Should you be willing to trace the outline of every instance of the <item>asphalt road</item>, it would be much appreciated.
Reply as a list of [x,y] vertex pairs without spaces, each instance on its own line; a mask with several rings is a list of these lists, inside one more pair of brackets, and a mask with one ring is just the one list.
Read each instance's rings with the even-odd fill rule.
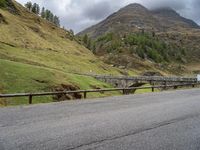
[[4,108],[0,108],[0,150],[74,150],[200,150],[200,89],[193,89],[191,90],[186,90],[158,93],[154,93],[139,95],[132,95],[90,100],[65,102],[49,104],[42,104],[38,105]]

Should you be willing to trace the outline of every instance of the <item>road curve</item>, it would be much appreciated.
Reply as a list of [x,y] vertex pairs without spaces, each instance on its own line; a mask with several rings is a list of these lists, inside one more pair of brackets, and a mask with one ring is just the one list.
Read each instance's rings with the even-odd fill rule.
[[140,95],[131,95],[114,97],[99,99],[79,101],[75,101],[47,104],[42,104],[36,105],[5,108],[0,108],[0,150],[71,150],[162,150],[200,150],[200,89],[193,89],[191,90],[185,90],[146,94]]

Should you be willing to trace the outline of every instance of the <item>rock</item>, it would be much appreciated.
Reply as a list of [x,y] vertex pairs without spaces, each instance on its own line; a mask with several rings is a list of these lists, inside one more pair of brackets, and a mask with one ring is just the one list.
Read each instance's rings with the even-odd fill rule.
[[[76,99],[81,99],[82,97],[83,96],[79,93],[75,93],[73,94],[60,94],[53,96],[53,100],[56,101],[62,101]],[[53,91],[59,92],[62,91],[75,91],[81,89],[78,87],[73,85],[61,84],[62,85],[53,88]]]
[[0,16],[0,23],[6,23],[7,24],[6,20],[5,19],[1,13]]
[[126,67],[124,66],[120,66],[117,68],[122,69],[126,69]]

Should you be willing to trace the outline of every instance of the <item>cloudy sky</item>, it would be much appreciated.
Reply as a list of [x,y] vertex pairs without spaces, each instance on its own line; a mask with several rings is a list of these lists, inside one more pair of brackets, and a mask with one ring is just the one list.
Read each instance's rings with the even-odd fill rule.
[[192,19],[198,23],[200,24],[200,0],[16,0],[22,4],[23,4],[29,1],[35,2],[46,8],[50,9],[53,13],[59,16],[61,21],[62,26],[64,26],[68,29],[73,29],[76,33],[104,19],[109,15],[116,11],[122,7],[127,5],[131,3],[139,3],[145,6],[150,9],[152,9],[160,7],[170,7],[174,9],[179,12],[182,16]]

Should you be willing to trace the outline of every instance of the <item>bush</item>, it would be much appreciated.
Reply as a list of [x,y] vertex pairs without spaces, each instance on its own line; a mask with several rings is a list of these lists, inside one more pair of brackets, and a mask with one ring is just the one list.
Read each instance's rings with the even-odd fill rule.
[[7,6],[6,0],[0,0],[0,8],[2,8],[6,7],[6,4]]
[[149,49],[147,54],[149,58],[150,58],[156,62],[157,63],[159,63],[163,61],[162,58],[156,50],[150,49]]
[[[127,50],[131,53],[136,53],[139,57],[143,58],[147,57],[158,63],[163,63],[173,61],[181,61],[180,56],[183,58],[186,54],[186,49],[182,48],[181,48],[177,45],[173,43],[166,43],[165,41],[161,40],[157,37],[153,37],[153,36],[146,33],[142,34],[141,33],[124,35],[122,39],[121,37],[113,33],[109,33],[105,35],[98,38],[97,43],[102,44],[107,46],[103,47],[109,52],[113,52],[114,51],[119,53],[119,49],[123,49]],[[177,55],[179,55],[179,58],[177,58]],[[137,47],[136,49],[133,47]]]
[[113,40],[107,49],[107,53],[108,51],[109,53],[114,51],[117,52],[118,52],[119,49],[121,45],[120,41],[114,40],[114,42]]
[[145,58],[145,54],[144,50],[140,47],[139,46],[136,50],[137,55],[141,58],[144,59]]

